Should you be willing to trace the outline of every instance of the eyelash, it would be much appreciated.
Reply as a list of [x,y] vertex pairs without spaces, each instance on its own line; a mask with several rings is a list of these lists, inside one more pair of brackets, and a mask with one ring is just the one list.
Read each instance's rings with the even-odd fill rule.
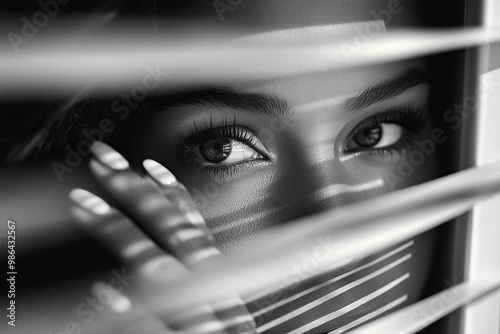
[[[180,133],[178,136],[177,154],[184,159],[187,164],[202,175],[208,175],[226,178],[224,177],[232,176],[243,169],[251,167],[262,162],[261,160],[250,161],[233,164],[213,164],[199,161],[193,158],[189,157],[190,152],[199,145],[208,140],[224,137],[236,140],[241,142],[260,153],[265,157],[264,153],[256,147],[258,141],[252,131],[246,127],[237,125],[235,119],[224,118],[219,125],[214,124],[212,117],[209,122],[204,126],[200,127],[193,121],[193,131],[187,137]],[[352,140],[355,135],[364,129],[382,123],[392,123],[400,125],[404,128],[404,134],[405,138],[390,146],[379,148],[362,148],[348,149],[344,147],[343,152],[349,154],[368,153],[372,156],[379,157],[383,157],[392,156],[397,153],[404,154],[404,150],[409,147],[409,140],[407,132],[416,133],[420,131],[425,124],[425,116],[420,110],[412,107],[390,109],[382,113],[374,115],[357,124],[354,130],[347,137],[346,142]]]
[[194,122],[194,129],[193,133],[187,136],[179,134],[178,139],[177,154],[183,158],[188,165],[196,170],[202,175],[209,175],[223,177],[233,176],[243,168],[247,168],[262,161],[257,160],[233,164],[214,164],[201,162],[188,156],[192,150],[207,140],[224,137],[239,141],[260,153],[265,157],[264,153],[256,147],[258,140],[249,128],[237,125],[235,119],[231,120],[225,117],[219,125],[215,125],[212,118],[205,126],[201,128]]
[[396,153],[404,154],[404,150],[408,148],[409,140],[408,132],[415,134],[422,130],[422,129],[425,124],[425,115],[421,110],[413,107],[407,107],[403,108],[398,108],[390,109],[382,113],[374,115],[366,119],[357,125],[347,138],[347,142],[363,130],[372,126],[384,123],[391,123],[401,125],[404,129],[403,138],[396,143],[387,147],[375,148],[362,148],[348,149],[344,147],[343,151],[344,153],[353,154],[367,152],[371,155],[380,156],[392,156]]

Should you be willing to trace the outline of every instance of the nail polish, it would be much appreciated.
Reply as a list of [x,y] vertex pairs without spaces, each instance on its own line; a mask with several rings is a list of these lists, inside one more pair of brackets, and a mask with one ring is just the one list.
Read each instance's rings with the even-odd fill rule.
[[161,184],[167,186],[171,186],[177,184],[177,179],[169,170],[159,163],[155,161],[150,159],[145,159],[143,165],[146,170],[150,175],[152,177]]
[[69,195],[72,200],[79,205],[89,211],[97,215],[103,215],[109,213],[111,209],[109,205],[103,200],[99,197],[85,190],[78,188],[71,190]]
[[129,164],[127,160],[120,154],[108,145],[102,142],[97,141],[92,144],[91,150],[95,157],[102,163],[112,169],[117,170],[125,170],[129,168]]

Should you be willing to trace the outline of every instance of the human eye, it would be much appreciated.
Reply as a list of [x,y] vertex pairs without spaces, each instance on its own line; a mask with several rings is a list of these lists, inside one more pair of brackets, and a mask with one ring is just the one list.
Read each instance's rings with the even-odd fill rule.
[[268,160],[264,146],[251,130],[246,127],[233,124],[227,124],[215,127],[211,123],[208,128],[201,130],[195,126],[195,133],[185,137],[181,135],[179,139],[179,147],[180,155],[187,164],[204,174],[209,174],[223,177],[235,174],[245,168],[251,167]]
[[357,124],[347,137],[343,150],[345,154],[358,153],[368,153],[372,154],[385,153],[399,153],[407,147],[413,137],[420,132],[425,124],[425,120],[422,112],[417,109],[411,108],[405,108],[401,109],[393,109],[371,116]]

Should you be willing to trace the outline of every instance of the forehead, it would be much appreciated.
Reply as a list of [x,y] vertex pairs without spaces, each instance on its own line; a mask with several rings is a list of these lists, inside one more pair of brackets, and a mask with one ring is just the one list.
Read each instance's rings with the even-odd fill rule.
[[[336,38],[340,37],[349,38],[357,35],[360,29],[375,25],[384,30],[388,25],[395,26],[399,22],[412,23],[416,17],[416,11],[410,0],[318,0],[310,2],[295,0],[282,1],[278,0],[272,1],[257,0],[251,1],[234,0],[212,1],[203,1],[193,0],[177,5],[178,19],[186,18],[185,24],[203,29],[213,27],[223,29],[230,32],[232,38],[236,37],[236,42],[257,40],[273,42],[292,40],[306,43],[317,37],[321,39],[328,37]],[[226,77],[220,84],[228,87],[237,92],[260,94],[279,98],[294,106],[311,105],[319,102],[336,100],[341,102],[333,104],[339,105],[348,98],[356,95],[372,86],[403,74],[412,68],[423,68],[419,61],[406,61],[395,64],[377,65],[359,68],[325,70],[296,75],[281,73],[281,77],[268,77],[264,79],[250,75],[244,79],[231,80]],[[224,13],[222,21],[220,15],[221,9]],[[383,12],[391,14],[379,16]]]
[[413,69],[420,69],[424,70],[424,65],[422,61],[416,60],[410,60],[402,62],[347,69],[323,71],[259,81],[247,82],[232,81],[228,85],[237,91],[274,96],[284,100],[291,105],[297,106],[321,104],[322,103],[341,104],[347,99],[356,95],[369,88],[388,80],[396,78],[404,74]]
[[196,26],[211,27],[225,29],[232,29],[236,27],[252,33],[309,26],[373,20],[382,12],[387,10],[391,13],[390,24],[395,26],[415,24],[417,20],[416,4],[409,0],[317,0],[313,1],[293,0],[254,0],[250,1],[244,0],[197,0],[187,1],[176,1],[174,15],[180,19],[190,22]]

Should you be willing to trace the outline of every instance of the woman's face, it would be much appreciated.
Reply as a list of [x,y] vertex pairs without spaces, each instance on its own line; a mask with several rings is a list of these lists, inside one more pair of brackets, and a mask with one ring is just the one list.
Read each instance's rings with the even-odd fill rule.
[[[409,160],[410,152],[419,148],[415,142],[432,136],[428,103],[429,85],[425,78],[425,70],[419,62],[404,63],[338,71],[324,72],[251,83],[232,83],[226,87],[201,89],[177,95],[173,101],[150,112],[137,132],[137,139],[131,153],[136,161],[147,158],[155,159],[169,168],[188,188],[223,250],[232,255],[243,251],[252,235],[264,229],[284,223],[295,218],[358,201],[429,180],[438,173],[434,156],[427,156],[416,164]],[[405,162],[416,168],[414,173],[400,172]]]
[[[189,190],[223,252],[232,257],[252,249],[252,241],[256,234],[299,217],[338,207],[426,181],[436,177],[439,172],[435,155],[415,155],[411,152],[422,151],[417,143],[432,137],[431,111],[428,106],[429,84],[426,80],[425,67],[421,61],[406,61],[401,63],[344,70],[335,70],[270,79],[228,82],[224,87],[202,87],[181,93],[153,105],[134,126],[133,144],[121,151],[138,167],[145,158],[155,159],[170,169]],[[247,306],[256,318],[260,333],[304,332],[323,333],[344,326],[365,316],[369,317],[382,309],[394,309],[416,301],[421,295],[429,268],[433,249],[434,233],[429,232],[323,277],[305,280],[280,293],[248,301]],[[252,16],[262,26],[274,29],[307,24],[299,18],[319,18],[318,24],[369,20],[371,11],[388,5],[382,1],[372,2],[361,1],[318,1],[319,6],[304,7],[300,1],[292,1],[282,8],[275,2],[243,2],[240,7],[225,14],[243,21]],[[307,270],[305,262],[285,275],[284,280],[297,282]],[[392,22],[412,17],[410,10],[392,18]]]
[[[147,158],[155,159],[170,169],[188,188],[223,252],[232,256],[252,249],[252,237],[266,229],[305,215],[345,205],[429,180],[437,176],[437,160],[432,154],[417,161],[410,158],[412,152],[421,151],[416,143],[431,137],[432,126],[428,102],[429,88],[422,63],[411,62],[339,71],[324,72],[251,83],[232,83],[226,87],[200,89],[178,95],[165,104],[152,109],[138,125],[128,156],[137,164]],[[263,333],[281,333],[322,321],[311,330],[315,333],[324,333],[390,306],[396,308],[417,301],[424,287],[432,256],[434,235],[430,232],[318,279],[307,280],[279,294],[254,300],[248,305]],[[296,282],[308,268],[299,266],[284,276],[284,280]],[[365,302],[344,315],[329,318],[332,313],[361,300]],[[307,289],[311,292],[302,298],[294,298],[295,294]],[[414,167],[414,172],[403,171],[402,165]],[[277,303],[283,306],[265,308]],[[344,278],[336,280],[340,273]]]

